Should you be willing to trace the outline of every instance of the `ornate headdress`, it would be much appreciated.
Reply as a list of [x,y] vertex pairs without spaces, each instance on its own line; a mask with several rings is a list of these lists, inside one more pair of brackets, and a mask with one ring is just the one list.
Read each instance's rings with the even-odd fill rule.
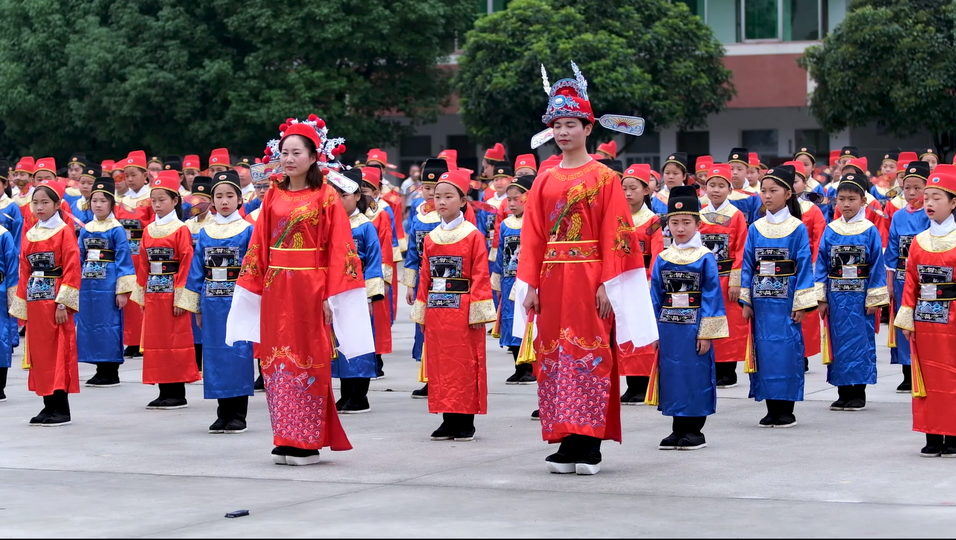
[[576,64],[572,60],[571,65],[575,78],[561,79],[549,88],[547,73],[543,65],[541,67],[543,85],[549,96],[549,102],[547,110],[541,121],[550,127],[559,118],[579,118],[594,123],[594,115],[588,98],[587,89],[588,83]]
[[346,151],[343,137],[329,138],[326,122],[314,114],[310,114],[305,122],[290,117],[279,127],[280,135],[278,139],[273,139],[268,142],[264,152],[263,163],[268,164],[273,161],[279,162],[279,145],[281,140],[290,135],[300,135],[308,138],[314,142],[318,152],[318,167],[325,167],[334,166],[337,158]]

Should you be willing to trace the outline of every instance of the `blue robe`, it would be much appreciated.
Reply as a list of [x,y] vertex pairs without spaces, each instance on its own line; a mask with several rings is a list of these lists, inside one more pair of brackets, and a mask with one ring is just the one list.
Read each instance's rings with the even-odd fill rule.
[[749,227],[743,258],[740,303],[751,306],[754,312],[752,327],[757,373],[750,374],[751,384],[749,396],[760,402],[765,399],[795,401],[802,401],[804,392],[804,348],[801,324],[793,322],[791,315],[793,311],[812,309],[818,306],[814,290],[813,271],[807,229],[799,219],[791,216],[781,224],[770,224],[766,217],[757,221]]
[[[89,201],[83,200],[82,198],[74,200],[70,204],[71,212],[73,216],[84,223],[88,223],[94,219],[94,214],[90,208]],[[73,225],[76,225],[75,221]]]
[[[382,269],[382,254],[377,231],[371,221],[363,214],[355,214],[350,218],[352,234],[358,256],[362,264],[362,269],[366,285],[367,296],[370,301],[392,301],[385,297],[384,279]],[[339,350],[336,354],[331,363],[331,373],[333,378],[376,378],[377,361],[375,351],[349,359]],[[372,328],[376,326],[373,319]]]
[[243,205],[243,210],[245,215],[250,215],[254,210],[261,208],[262,200],[256,197],[251,200]]
[[199,296],[199,312],[201,316],[201,341],[203,345],[203,390],[205,399],[220,399],[254,395],[255,368],[251,342],[236,342],[232,347],[225,344],[226,323],[238,274],[254,228],[242,218],[227,224],[209,223],[199,232],[185,288]]
[[[132,293],[135,287],[136,273],[125,230],[120,222],[114,218],[101,221],[92,221],[80,231],[78,240],[82,265],[79,311],[75,316],[78,361],[89,363],[123,363],[123,342],[124,324],[123,311],[116,306],[116,294]],[[99,250],[99,256],[92,250]]]
[[[910,246],[915,236],[929,229],[930,225],[930,220],[922,208],[911,212],[907,207],[895,212],[892,217],[887,246],[884,255],[884,263],[886,268],[894,271],[894,298],[893,302],[895,310],[899,310],[902,303],[902,297],[906,270],[906,263],[909,253]],[[891,357],[891,364],[911,365],[911,350],[901,328],[893,326],[896,336],[896,345],[890,347]]]
[[697,339],[716,339],[729,337],[729,333],[716,259],[706,247],[678,249],[673,245],[658,255],[653,267],[650,290],[660,338],[659,361],[659,409],[665,416],[701,417],[715,414],[717,400],[715,362],[715,354],[713,343],[705,355],[697,355]]
[[[15,252],[19,254],[22,236],[23,217],[19,206],[10,198],[4,194],[0,198],[0,226],[4,227],[11,234],[14,244]],[[8,325],[10,336],[9,341],[15,349],[19,344],[19,329],[18,320],[14,317],[8,317]]]
[[818,285],[818,300],[829,303],[829,335],[833,362],[827,366],[827,381],[834,386],[845,386],[877,383],[875,332],[875,316],[866,314],[866,308],[887,305],[888,297],[880,234],[875,226],[865,219],[854,223],[847,223],[841,218],[828,225],[822,237],[816,265],[815,280]]
[[[416,299],[417,297],[419,280],[418,275],[420,267],[422,250],[425,236],[439,225],[440,218],[436,210],[426,214],[422,214],[420,205],[415,211],[410,213],[411,219],[409,227],[405,229],[408,245],[404,261],[403,282],[407,287],[412,288]],[[416,324],[414,341],[412,353],[413,358],[420,362],[424,337],[420,324]]]
[[765,212],[762,211],[762,202],[761,197],[739,192],[735,190],[730,193],[727,200],[743,213],[749,225],[762,218]]
[[499,343],[500,347],[520,347],[522,339],[513,335],[512,330],[514,317],[515,301],[511,299],[511,293],[516,279],[522,222],[522,218],[510,216],[502,221],[499,230],[499,243],[491,281],[494,289],[497,284],[500,291],[499,322],[500,334]]
[[[14,242],[12,234],[0,226],[0,280],[5,291],[16,291],[19,281],[19,254]],[[9,314],[6,293],[2,299],[3,309],[0,315],[0,328],[12,328],[13,332],[0,332],[0,368],[12,368],[12,352],[18,342],[17,325],[17,319]],[[17,338],[16,344],[13,338]]]

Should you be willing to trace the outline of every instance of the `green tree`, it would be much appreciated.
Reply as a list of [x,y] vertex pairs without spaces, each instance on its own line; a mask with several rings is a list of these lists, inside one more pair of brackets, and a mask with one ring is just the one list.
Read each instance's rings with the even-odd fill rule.
[[484,145],[505,140],[512,154],[525,149],[531,136],[545,127],[540,122],[548,102],[540,79],[540,64],[547,66],[550,82],[572,76],[570,62],[574,59],[589,82],[589,96],[596,115],[614,113],[644,117],[651,131],[673,126],[685,129],[705,124],[708,115],[722,111],[734,93],[730,71],[722,65],[723,49],[708,26],[688,11],[686,4],[664,0],[606,0],[598,3],[575,0],[515,0],[503,11],[480,18],[465,38],[456,84],[461,100],[461,116],[473,137]]
[[368,147],[394,142],[417,124],[435,119],[450,92],[449,77],[437,64],[453,50],[455,35],[470,27],[474,10],[473,0],[288,0],[282,3],[260,0],[139,0],[0,0],[0,20],[17,21],[16,27],[0,35],[0,118],[4,129],[0,141],[2,153],[64,156],[75,150],[90,150],[97,159],[119,156],[132,149],[145,148],[152,154],[203,152],[225,145],[234,153],[257,155],[285,119],[317,113],[327,121],[333,135],[347,137],[352,157]]
[[821,45],[808,48],[799,62],[816,82],[817,86],[810,98],[810,111],[825,130],[834,132],[875,123],[887,132],[901,137],[923,131],[932,132],[938,151],[943,155],[953,148],[953,132],[956,120],[956,4],[951,0],[852,0],[846,19],[826,37]]

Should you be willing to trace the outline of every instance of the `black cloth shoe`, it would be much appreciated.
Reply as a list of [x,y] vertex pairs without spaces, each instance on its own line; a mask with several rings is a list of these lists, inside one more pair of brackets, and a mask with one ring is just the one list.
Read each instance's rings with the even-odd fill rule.
[[546,465],[549,471],[550,472],[556,474],[568,474],[576,472],[575,460],[574,458],[559,451],[546,457]]
[[770,428],[774,427],[774,423],[775,419],[771,413],[769,413],[759,421],[758,426],[762,428]]
[[6,401],[5,388],[7,382],[7,378],[8,368],[0,368],[0,402]]
[[224,427],[223,433],[228,434],[236,434],[245,432],[247,428],[246,420],[238,418],[234,418],[227,423]]
[[674,450],[678,449],[678,444],[681,439],[681,435],[673,432],[661,441],[659,445],[659,450]]
[[945,436],[944,439],[943,448],[941,452],[941,457],[952,458],[956,458],[956,437],[952,436]]
[[132,357],[141,356],[141,353],[139,351],[139,346],[134,345],[130,345],[124,349],[123,357]]
[[346,402],[338,411],[344,414],[358,414],[370,412],[371,409],[369,404],[367,398],[362,398],[356,397]]
[[52,412],[45,406],[35,417],[31,418],[29,424],[36,426],[41,425]]
[[736,362],[720,362],[715,364],[716,378],[716,386],[719,388],[730,388],[737,385]]
[[219,434],[224,433],[225,428],[227,423],[226,419],[220,417],[210,426],[208,432],[212,434]]
[[926,434],[926,438],[927,444],[921,449],[920,454],[921,457],[940,457],[944,449],[944,435]]
[[344,406],[348,403],[353,391],[353,379],[343,378],[340,381],[340,399],[336,401],[336,410],[340,412]]
[[781,414],[774,422],[773,425],[776,428],[789,428],[795,426],[797,423],[796,419],[794,415],[790,413]]
[[644,402],[649,382],[649,377],[637,376],[626,376],[627,389],[621,398],[622,405],[637,405]]
[[456,432],[453,438],[454,441],[459,442],[466,442],[473,441],[476,430],[474,427],[463,427]]
[[109,375],[103,374],[99,372],[84,384],[88,387],[106,388],[119,386],[120,381],[118,373],[110,373]]
[[376,354],[376,372],[375,379],[383,378],[385,375],[383,370],[384,364],[383,359],[381,354]]
[[42,422],[41,426],[46,427],[55,427],[71,424],[71,414],[58,411],[54,411],[46,416]]
[[807,357],[805,357],[805,373],[808,372],[809,372],[809,361]]
[[[171,410],[180,409],[188,407],[187,400],[180,398],[166,398],[159,400],[157,404],[154,400],[147,408],[162,410]],[[152,406],[154,402],[156,406]]]
[[89,387],[93,387],[98,386],[101,384],[102,380],[99,374],[96,374],[93,376],[85,382],[85,385]]
[[847,403],[847,399],[840,397],[830,405],[830,411],[844,411],[846,407]]
[[286,464],[293,466],[301,466],[315,464],[319,462],[319,450],[309,449],[302,449],[294,447],[281,447],[285,449]]
[[537,408],[536,410],[531,413],[531,419],[539,421],[540,420],[539,411]]
[[410,396],[414,399],[427,399],[428,395],[428,387],[427,382],[421,389],[413,391]]
[[516,369],[515,373],[514,373],[506,379],[505,383],[509,385],[513,385],[518,384],[518,381],[521,376],[521,375]]
[[865,409],[865,400],[860,398],[854,398],[846,402],[845,406],[844,411],[859,411]]
[[528,372],[522,374],[518,379],[516,384],[521,385],[528,385],[537,383],[536,377],[534,376],[532,372],[528,371]]
[[678,450],[695,450],[705,448],[707,445],[703,434],[698,434],[688,433],[683,436],[678,443]]
[[912,390],[911,365],[902,365],[903,382],[897,387],[896,392],[899,393],[910,393]]
[[164,400],[165,398],[161,396],[148,403],[147,407],[145,408],[150,409],[157,409]]
[[445,422],[443,422],[438,429],[433,432],[430,437],[432,441],[437,441],[452,440],[456,434],[454,430],[447,426]]

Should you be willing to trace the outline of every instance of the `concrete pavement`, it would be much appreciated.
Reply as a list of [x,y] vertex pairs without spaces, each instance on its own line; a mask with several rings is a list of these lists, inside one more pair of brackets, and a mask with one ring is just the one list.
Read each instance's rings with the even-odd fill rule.
[[[879,337],[880,382],[868,390],[867,410],[855,413],[828,411],[835,394],[817,357],[811,359],[806,401],[795,406],[799,425],[788,431],[756,428],[765,406],[747,399],[747,384],[719,392],[718,410],[704,429],[710,447],[696,452],[661,452],[656,444],[669,433],[670,421],[650,406],[623,407],[624,444],[604,443],[602,473],[593,477],[547,474],[542,459],[555,449],[541,442],[539,425],[528,417],[536,405],[536,387],[503,384],[512,369],[510,355],[488,339],[489,415],[476,418],[476,442],[431,442],[428,436],[441,419],[427,413],[427,402],[408,397],[416,387],[417,365],[410,358],[412,327],[404,305],[395,328],[395,353],[386,357],[386,378],[371,383],[372,413],[341,417],[355,450],[347,452],[322,451],[323,464],[307,467],[284,467],[271,464],[271,432],[263,393],[251,398],[248,433],[212,436],[205,431],[215,418],[215,401],[203,401],[201,385],[187,386],[189,409],[155,412],[143,408],[157,393],[154,387],[141,385],[141,361],[128,361],[121,370],[122,386],[111,389],[85,389],[71,397],[73,425],[60,428],[32,428],[26,423],[42,406],[40,398],[26,390],[26,371],[11,369],[7,403],[0,403],[0,536],[252,537],[257,536],[725,536],[950,536],[956,527],[956,460],[919,458],[924,435],[911,431],[910,397],[894,393],[901,378],[898,366],[890,366],[884,336]],[[225,520],[225,512],[248,509],[251,516]],[[82,381],[93,373],[91,366],[81,365]]]

